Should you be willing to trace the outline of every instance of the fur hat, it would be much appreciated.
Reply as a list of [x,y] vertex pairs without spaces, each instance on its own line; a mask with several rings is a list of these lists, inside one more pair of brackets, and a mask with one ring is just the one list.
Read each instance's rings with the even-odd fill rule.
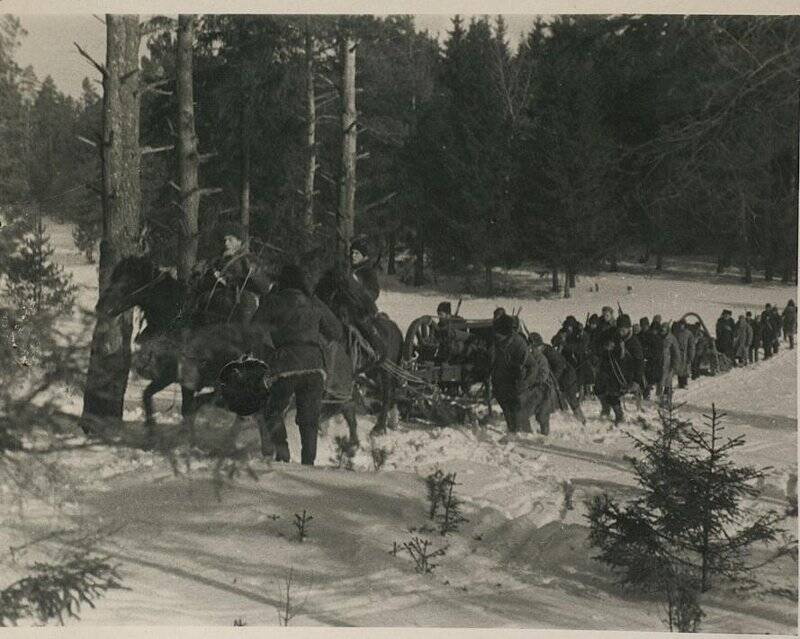
[[501,316],[506,314],[506,312],[505,308],[501,307],[497,307],[493,312],[493,319],[496,319]]
[[539,346],[544,343],[542,338],[539,333],[533,332],[528,336],[529,343],[533,346]]
[[450,302],[444,301],[438,305],[436,310],[437,314],[440,313],[445,313],[452,316],[452,307]]
[[244,241],[244,227],[238,221],[232,220],[221,223],[218,227],[221,240],[228,236],[233,236],[242,241]]
[[631,328],[632,326],[630,318],[627,314],[623,314],[618,317],[617,323],[617,328]]
[[359,235],[351,240],[350,247],[351,253],[355,251],[359,252],[366,258],[370,256],[371,250],[369,239],[364,235]]
[[493,328],[496,333],[502,335],[511,335],[514,330],[514,318],[509,315],[505,314],[500,316],[493,321]]

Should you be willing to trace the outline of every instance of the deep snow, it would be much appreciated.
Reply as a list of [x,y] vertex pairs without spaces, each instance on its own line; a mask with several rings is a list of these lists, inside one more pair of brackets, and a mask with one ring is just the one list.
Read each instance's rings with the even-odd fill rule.
[[[592,400],[585,408],[589,421],[585,427],[565,413],[553,417],[550,437],[531,435],[508,438],[500,416],[480,427],[405,425],[372,442],[390,452],[384,468],[374,471],[368,434],[374,419],[359,417],[362,446],[354,459],[355,473],[333,468],[334,437],[347,431],[340,418],[329,421],[320,439],[317,468],[268,464],[257,459],[257,431],[246,424],[238,443],[249,451],[258,482],[244,475],[227,483],[219,495],[209,478],[210,461],[194,461],[189,472],[176,477],[165,458],[125,445],[85,445],[76,428],[47,455],[19,453],[16,458],[35,467],[39,459],[57,459],[70,480],[55,487],[48,499],[19,501],[19,490],[3,483],[0,506],[9,525],[0,534],[2,548],[59,526],[104,523],[123,526],[106,547],[121,561],[126,590],[113,592],[82,615],[84,624],[231,624],[240,617],[250,625],[276,625],[280,583],[292,566],[299,611],[292,625],[399,625],[664,630],[659,603],[620,592],[587,547],[583,500],[603,490],[624,497],[635,489],[625,455],[633,450],[625,432],[643,434],[635,407],[629,406],[627,423],[617,428],[599,418],[599,406]],[[583,319],[587,311],[619,301],[632,318],[659,313],[667,320],[695,310],[711,327],[722,308],[757,310],[767,301],[783,305],[796,291],[778,284],[742,286],[725,277],[704,279],[694,271],[676,275],[608,274],[581,279],[570,300],[540,298],[548,283],[520,271],[513,275],[531,288],[528,297],[494,299],[464,298],[462,316],[488,318],[496,306],[521,307],[526,325],[549,339],[567,313]],[[700,379],[675,396],[697,425],[712,402],[728,413],[727,434],[746,434],[747,444],[736,452],[738,462],[773,467],[761,497],[750,505],[751,511],[785,507],[787,491],[797,491],[796,352],[784,350],[774,359],[715,378]],[[705,597],[703,631],[797,633],[796,600],[775,594],[779,587],[797,593],[797,564],[790,559],[762,570],[760,591],[740,595],[721,589]],[[449,546],[432,575],[418,575],[406,554],[391,555],[392,542],[409,541],[413,529],[427,526],[424,477],[437,468],[456,474],[468,521],[457,534],[424,533],[435,547]],[[378,303],[404,328],[417,316],[433,312],[442,295],[430,290],[419,291],[388,280]],[[94,267],[81,264],[64,229],[51,226],[59,256],[82,286],[81,305],[88,310],[96,298]],[[210,407],[198,419],[204,446],[220,439],[233,422],[232,415]],[[124,439],[135,442],[141,430],[140,382],[132,382]],[[166,431],[177,427],[180,400],[170,388],[162,394],[160,422]],[[307,541],[296,542],[293,516],[305,508],[314,516]],[[66,416],[80,413],[80,397],[63,395],[61,403]],[[297,460],[299,442],[291,413],[287,420],[293,457]],[[655,408],[648,403],[641,417],[654,424]],[[587,290],[597,281],[600,293]],[[573,491],[570,509],[564,500]],[[796,518],[786,524],[796,530]]]

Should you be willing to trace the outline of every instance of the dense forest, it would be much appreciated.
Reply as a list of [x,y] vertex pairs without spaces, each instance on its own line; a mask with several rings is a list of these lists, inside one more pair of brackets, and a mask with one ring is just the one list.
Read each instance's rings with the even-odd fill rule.
[[[371,237],[392,272],[403,259],[415,284],[423,283],[427,271],[477,274],[491,291],[493,270],[536,261],[570,284],[581,271],[616,267],[617,259],[640,260],[661,269],[664,255],[714,255],[720,271],[738,265],[749,282],[755,270],[788,281],[796,278],[800,21],[797,17],[567,16],[535,20],[513,49],[503,17],[455,18],[443,38],[417,30],[412,16],[311,17],[207,15],[182,22],[163,16],[141,24],[142,51],[140,84],[141,206],[149,247],[165,265],[176,264],[186,175],[181,174],[180,41],[191,55],[190,84],[196,165],[194,189],[199,213],[198,258],[214,252],[219,226],[229,219],[246,221],[253,247],[278,261],[300,249],[329,249],[340,209],[343,133],[355,147],[355,231]],[[76,223],[75,240],[90,258],[101,231],[102,81],[86,78],[80,100],[62,94],[49,76],[41,80],[14,60],[24,29],[17,18],[4,16],[0,44],[0,202],[9,215],[31,210]],[[343,130],[343,67],[349,54],[355,60],[354,120]]]

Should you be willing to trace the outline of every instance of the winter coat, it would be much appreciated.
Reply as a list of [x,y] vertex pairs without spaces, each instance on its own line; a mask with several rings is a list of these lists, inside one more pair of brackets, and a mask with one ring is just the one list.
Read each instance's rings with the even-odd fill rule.
[[294,289],[285,289],[272,292],[264,297],[252,321],[267,326],[276,350],[274,360],[270,364],[275,372],[319,369],[323,364],[323,345],[329,341],[343,342],[344,333],[342,324],[324,303],[315,297],[310,297],[300,290]]
[[734,338],[734,357],[747,360],[749,348],[753,340],[753,329],[745,319],[737,323]]
[[626,378],[623,367],[624,348],[619,340],[610,348],[603,348],[599,358],[599,363],[595,387],[596,394],[600,397],[611,398],[620,397],[626,392],[629,382]]
[[675,335],[679,350],[679,358],[674,367],[676,374],[680,377],[686,377],[690,374],[692,362],[694,361],[695,347],[695,338],[688,328],[678,329],[676,336]]
[[380,287],[378,278],[377,269],[373,263],[368,262],[353,269],[352,276],[363,288],[373,303],[377,301],[380,293]]
[[668,332],[664,337],[663,344],[663,354],[662,383],[666,385],[671,381],[672,376],[676,374],[680,366],[682,357],[680,347],[677,339],[672,332]]
[[640,335],[631,335],[624,343],[625,348],[624,367],[626,378],[629,384],[635,383],[642,387],[645,382],[644,372],[645,370],[645,356],[643,347],[641,343]]
[[[531,351],[527,342],[523,336],[517,333],[496,338],[492,354],[492,365],[491,372],[493,395],[501,402],[519,401],[521,397],[531,392],[536,383],[550,375],[545,358],[537,359]],[[545,372],[541,370],[543,361]]]
[[771,344],[776,338],[774,322],[771,311],[764,310],[761,315],[761,329],[762,345]]
[[720,317],[716,324],[716,345],[719,352],[729,355],[732,353],[733,347],[734,332],[735,324],[734,324],[726,318]]
[[645,356],[645,373],[647,384],[656,384],[660,382],[663,376],[664,360],[664,337],[660,331],[660,326],[652,327],[643,334],[641,340]]
[[787,305],[784,310],[783,315],[783,331],[785,335],[794,334],[797,332],[797,307],[793,305]]
[[773,340],[777,342],[780,340],[783,325],[783,321],[780,313],[777,308],[773,308],[771,318],[772,327],[773,335]]
[[574,368],[568,362],[565,357],[550,345],[544,345],[542,352],[548,363],[550,369],[561,390],[567,392],[572,392],[576,389],[577,383],[577,376]]
[[606,322],[602,317],[592,334],[592,348],[597,356],[602,355],[602,344],[608,339],[617,335],[616,322]]
[[574,369],[576,373],[579,385],[589,385],[594,383],[595,373],[595,366],[593,362],[593,354],[591,350],[591,338],[589,333],[585,330],[580,330],[579,332],[571,334],[565,343],[562,349],[562,353],[567,361]]
[[748,323],[749,323],[752,333],[752,337],[751,348],[756,349],[762,347],[762,330],[760,320],[757,316],[756,318],[750,319]]

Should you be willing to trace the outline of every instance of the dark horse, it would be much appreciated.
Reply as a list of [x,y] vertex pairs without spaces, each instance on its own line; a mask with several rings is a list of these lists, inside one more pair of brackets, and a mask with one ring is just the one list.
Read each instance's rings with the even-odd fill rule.
[[[98,312],[116,316],[134,307],[141,309],[146,326],[134,339],[140,348],[134,359],[134,369],[144,378],[151,381],[142,393],[148,437],[152,441],[154,425],[153,396],[168,386],[179,381],[178,356],[181,342],[185,335],[200,325],[217,320],[221,317],[233,318],[236,314],[237,298],[234,291],[221,287],[213,293],[213,297],[192,294],[167,271],[162,271],[147,257],[132,256],[122,259],[113,270],[107,287],[103,290],[98,303]],[[196,389],[181,386],[182,414],[191,433],[193,415],[197,407]],[[212,380],[204,380],[205,386],[214,385]]]
[[[248,388],[233,389],[238,381],[232,379],[216,380],[221,370],[237,370],[236,362],[244,355],[255,357],[263,363],[267,374],[274,350],[268,328],[256,320],[248,326],[212,325],[198,329],[184,344],[179,357],[181,383],[193,389],[199,389],[209,377],[228,386],[229,393],[239,393],[247,398],[244,404],[226,398],[229,409],[241,416],[256,414],[262,439],[262,451],[269,443],[270,436],[266,430],[265,410],[268,390],[259,380],[251,380]],[[348,424],[350,446],[358,447],[357,421],[355,414],[355,391],[351,361],[342,344],[334,349],[329,345],[323,347],[327,362],[327,391],[323,399],[321,419],[325,420],[340,413]],[[268,295],[261,303],[269,304]],[[335,354],[336,362],[329,361]]]
[[[375,304],[379,291],[377,277],[373,268],[355,270],[353,280],[343,280],[332,268],[323,275],[315,290],[315,295],[328,306],[347,327],[354,327],[361,334],[351,341],[351,355],[355,361],[356,375],[360,376],[377,389],[380,400],[380,411],[373,433],[377,434],[385,432],[389,419],[389,414],[396,409],[396,378],[381,364],[386,361],[399,365],[402,358],[403,335],[397,324],[384,313],[379,313]],[[361,359],[357,354],[368,350],[374,351]],[[362,344],[358,337],[365,337],[367,344]]]

